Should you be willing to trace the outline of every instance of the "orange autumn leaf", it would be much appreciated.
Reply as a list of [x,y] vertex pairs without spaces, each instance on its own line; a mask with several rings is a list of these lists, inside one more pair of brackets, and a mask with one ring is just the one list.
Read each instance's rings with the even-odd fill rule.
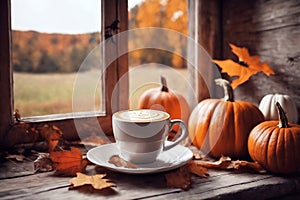
[[56,174],[59,175],[68,176],[72,176],[76,175],[77,172],[85,172],[86,167],[88,162],[87,159],[82,157],[82,153],[80,149],[76,148],[71,148],[71,151],[70,151],[50,152],[50,157],[53,163],[53,166],[56,171]]
[[69,181],[72,185],[72,189],[73,188],[85,185],[92,185],[94,189],[100,190],[106,188],[112,187],[116,185],[112,183],[111,183],[109,179],[105,179],[103,178],[107,175],[105,174],[99,174],[91,176],[86,175],[81,173],[76,173],[77,177],[75,177],[69,180]]
[[184,190],[190,189],[189,188],[192,182],[192,174],[196,175],[203,178],[207,178],[209,176],[207,168],[203,167],[195,162],[191,162],[183,166],[176,170],[165,174],[166,181],[167,187],[176,188],[180,188]]
[[48,147],[48,152],[50,152],[54,151],[55,148],[59,141],[59,140],[63,134],[59,128],[53,125],[54,126],[50,126],[46,125],[41,128],[40,133],[41,137],[45,139],[47,143]]
[[178,169],[169,173],[166,173],[165,175],[167,187],[174,188],[180,188],[184,190],[190,189],[189,188],[192,182],[191,177],[191,175],[188,164]]
[[200,165],[199,166],[196,162],[192,162],[190,163],[189,164],[190,172],[200,177],[205,178],[209,176],[208,171],[208,169]]
[[[260,57],[258,56],[250,56],[248,49],[243,47],[238,47],[232,44],[229,44],[231,48],[233,53],[239,58],[239,63],[236,62],[233,61],[229,59],[225,60],[212,60],[221,67],[222,71],[232,77],[235,76],[239,77],[235,79],[234,79],[231,84],[233,88],[234,89],[248,80],[249,80],[249,78],[257,73],[262,72],[269,76],[270,75],[274,75],[275,73],[270,67],[268,63],[266,62],[260,62]],[[248,66],[245,66],[241,64],[240,63],[244,63]]]

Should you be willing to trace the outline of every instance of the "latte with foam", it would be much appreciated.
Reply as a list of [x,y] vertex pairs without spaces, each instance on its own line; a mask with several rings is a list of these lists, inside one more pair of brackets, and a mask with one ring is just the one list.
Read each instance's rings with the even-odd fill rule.
[[[147,163],[154,162],[160,153],[176,146],[188,135],[187,130],[183,121],[176,119],[170,120],[170,115],[167,113],[162,111],[147,109],[140,109],[136,110],[126,110],[117,112],[113,114],[112,119],[113,131],[117,146],[120,152],[120,157],[128,161],[135,163]],[[182,131],[181,135],[175,139],[176,140],[169,144],[165,144],[168,133],[175,124],[179,125],[181,127]]]
[[171,116],[167,113],[162,111],[155,110],[143,109],[141,110],[130,110],[118,112],[114,114],[114,118],[115,118],[122,121],[137,122],[151,122],[165,120],[169,118]]

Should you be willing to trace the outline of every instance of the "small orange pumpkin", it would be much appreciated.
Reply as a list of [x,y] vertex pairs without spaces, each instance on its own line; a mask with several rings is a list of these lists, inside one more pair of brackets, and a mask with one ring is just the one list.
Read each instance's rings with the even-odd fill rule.
[[261,112],[256,106],[251,103],[243,101],[234,101],[233,90],[229,82],[223,79],[217,79],[216,84],[223,87],[225,95],[224,99],[206,99],[200,102],[191,113],[188,126],[190,138],[193,144],[207,154],[213,157],[218,158],[223,155],[229,156],[235,158],[247,157],[248,153],[247,145],[248,137],[252,128],[264,120],[263,114]]
[[276,105],[279,117],[279,121],[277,120],[270,121],[266,121],[256,126],[251,132],[249,136],[248,143],[248,150],[250,155],[253,160],[258,162],[264,167],[268,170],[277,173],[291,173],[296,172],[300,170],[300,125],[288,123],[288,121],[285,113],[279,102],[276,102],[275,106]]
[[170,118],[173,119],[181,119],[185,122],[187,123],[189,117],[190,111],[189,105],[183,96],[175,91],[171,90],[167,87],[167,83],[165,77],[161,76],[161,80],[162,86],[161,88],[152,88],[147,90],[143,93],[139,99],[138,106],[139,109],[148,109],[161,110],[166,112],[170,114]]

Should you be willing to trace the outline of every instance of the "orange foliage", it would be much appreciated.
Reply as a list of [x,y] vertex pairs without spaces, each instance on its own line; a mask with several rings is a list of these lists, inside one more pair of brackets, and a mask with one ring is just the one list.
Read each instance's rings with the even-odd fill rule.
[[[95,46],[99,44],[100,40],[100,36],[99,33],[73,34],[59,34],[55,33],[51,34],[47,33],[42,33],[34,31],[12,31],[12,53],[14,70],[18,71],[33,72],[70,72],[77,71],[82,61]],[[48,69],[51,65],[56,65],[52,69]],[[40,69],[44,67],[45,69]]]
[[[171,29],[179,32],[187,36],[188,29],[187,0],[171,0],[167,1],[157,0],[146,0],[140,4],[140,6],[132,8],[129,15],[129,28],[134,28],[157,27]],[[148,50],[141,50],[133,52],[129,55],[132,63],[135,64],[139,64],[143,62],[153,62],[160,63],[171,66],[177,68],[182,68],[186,67],[186,62],[180,57],[185,55],[187,46],[186,41],[182,40],[179,36],[179,34],[170,34],[168,35],[160,35],[161,41],[166,48],[174,50],[171,52],[164,52],[157,50],[150,51]],[[131,41],[129,41],[129,47],[131,47],[141,43],[150,44],[157,36],[149,32],[146,37],[139,37],[138,35]],[[180,56],[174,54],[173,52],[180,55]]]
[[[261,63],[260,61],[260,57],[258,56],[250,56],[248,49],[244,48],[238,47],[232,44],[229,44],[231,48],[233,53],[237,55],[239,59],[239,63],[233,61],[229,59],[225,60],[214,60],[215,63],[219,65],[222,69],[222,73],[223,72],[227,73],[230,76],[238,76],[238,78],[234,79],[231,84],[233,89],[234,89],[248,80],[252,76],[259,72],[262,72],[269,76],[270,75],[274,75],[275,73],[270,67],[268,63],[266,62]],[[248,66],[243,66],[241,63],[242,62]]]
[[88,162],[87,159],[82,157],[82,153],[80,149],[76,148],[71,148],[71,151],[50,152],[50,157],[53,163],[53,166],[56,171],[56,175],[72,176],[76,174],[78,172],[85,172],[86,167]]

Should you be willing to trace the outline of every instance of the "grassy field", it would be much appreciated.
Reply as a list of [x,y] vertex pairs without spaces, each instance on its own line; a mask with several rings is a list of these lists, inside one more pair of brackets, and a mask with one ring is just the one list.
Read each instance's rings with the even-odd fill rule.
[[[57,74],[41,74],[19,73],[14,73],[14,105],[15,109],[18,109],[23,117],[62,113],[68,113],[72,112],[72,100],[74,83],[77,73]],[[151,87],[158,87],[160,83],[160,76],[164,75],[167,79],[169,87],[178,91],[184,95],[186,95],[187,87],[187,70],[181,69],[174,70],[173,68],[152,65],[150,66],[144,66],[131,68],[129,73],[130,87],[129,95],[130,97],[130,107],[132,108],[136,107],[137,101],[142,92]],[[83,77],[86,77],[86,81],[82,87],[85,88],[93,87],[89,82],[89,78],[95,73],[91,71],[89,72],[84,72]],[[94,96],[98,97],[95,99],[96,109],[100,109],[100,103],[101,95],[98,88],[98,93]],[[82,90],[77,98],[85,105],[86,91]],[[83,107],[81,111],[90,111]]]
[[[34,116],[50,114],[67,113],[72,112],[72,108],[73,86],[77,73],[57,74],[41,74],[19,73],[14,73],[14,105],[15,109],[19,109],[22,116]],[[84,101],[85,97],[85,91],[82,91],[78,98],[82,98],[83,103]],[[99,109],[100,96],[100,92],[97,93],[98,98],[94,99],[97,103]],[[92,72],[85,72],[85,77],[90,77]],[[88,81],[86,83],[86,87],[90,87]]]

